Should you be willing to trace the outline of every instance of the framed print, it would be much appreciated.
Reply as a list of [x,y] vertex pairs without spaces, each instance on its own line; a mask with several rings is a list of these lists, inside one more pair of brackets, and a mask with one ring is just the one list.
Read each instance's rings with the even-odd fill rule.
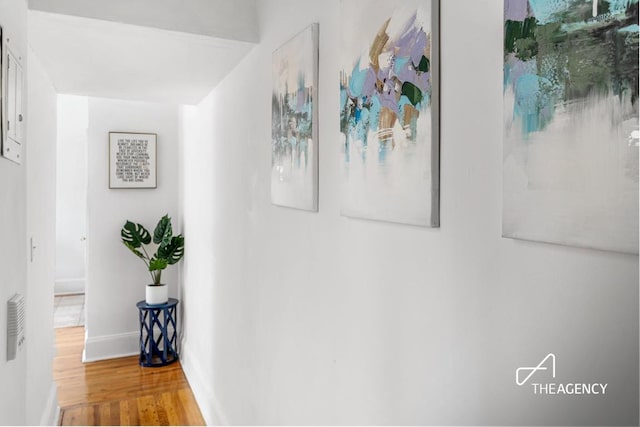
[[314,23],[288,41],[273,53],[272,62],[272,133],[271,202],[276,205],[311,211],[318,211],[318,128],[317,105],[318,69],[318,24]]
[[109,132],[109,188],[114,189],[139,188],[157,188],[157,181],[156,161],[157,157],[157,134],[151,133],[141,133]]
[[439,227],[439,0],[342,0],[341,5],[341,18],[340,131],[341,213],[346,216],[429,227]]

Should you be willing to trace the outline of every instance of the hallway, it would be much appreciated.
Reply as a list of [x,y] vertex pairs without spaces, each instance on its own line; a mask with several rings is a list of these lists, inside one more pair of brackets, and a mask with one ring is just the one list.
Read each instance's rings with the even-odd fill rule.
[[[639,426],[640,419],[640,0],[134,0],[0,0],[0,382],[0,426],[113,425],[310,426],[497,426]],[[143,355],[175,363],[161,367],[141,367],[140,348]]]
[[57,355],[54,361],[54,378],[58,387],[58,395],[60,410],[59,425],[204,425],[204,421],[179,362],[160,368],[143,368],[138,365],[137,356],[133,356],[83,364],[81,360],[82,356],[84,327],[56,329],[56,339]]

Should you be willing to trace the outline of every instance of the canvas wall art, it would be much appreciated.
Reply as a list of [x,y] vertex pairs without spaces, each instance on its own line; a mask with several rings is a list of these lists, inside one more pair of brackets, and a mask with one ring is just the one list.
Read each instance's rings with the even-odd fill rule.
[[393,0],[342,0],[341,5],[341,70],[340,81],[341,213],[347,216],[432,227],[439,226],[439,191],[438,78],[438,29],[439,1]]
[[313,24],[287,42],[273,53],[272,66],[273,91],[272,96],[272,141],[271,198],[272,204],[311,211],[318,211],[318,135],[317,104],[318,70],[318,24]]
[[503,87],[504,111],[503,174],[503,236],[514,238],[632,253],[638,253],[638,17],[638,0],[504,0],[504,74]]

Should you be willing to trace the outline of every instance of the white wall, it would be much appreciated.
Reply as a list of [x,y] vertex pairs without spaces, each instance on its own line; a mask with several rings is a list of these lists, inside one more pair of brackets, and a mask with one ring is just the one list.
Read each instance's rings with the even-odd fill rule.
[[57,95],[37,57],[29,49],[28,90],[28,138],[26,146],[27,154],[27,235],[33,238],[33,242],[36,247],[33,254],[33,260],[29,259],[26,292],[27,302],[27,350],[26,393],[26,425],[54,425],[57,421],[55,416],[57,407],[56,390],[52,374],[52,363],[55,352],[53,324],[53,284],[55,277],[56,237],[56,129],[57,125],[56,114]]
[[[175,232],[179,232],[178,204],[178,108],[172,105],[89,98],[88,126],[88,200],[86,317],[87,337],[84,359],[93,360],[137,353],[139,332],[138,312],[135,303],[144,299],[145,287],[151,280],[145,265],[120,242],[120,231],[127,219],[141,223],[152,232],[161,216],[167,213],[174,219]],[[157,133],[157,189],[109,189],[108,176],[108,131]],[[177,269],[171,265],[163,274],[163,282],[168,284],[170,297],[177,295]]]
[[[27,78],[25,89],[27,132],[23,165],[17,165],[0,157],[0,234],[2,238],[0,248],[0,270],[2,274],[0,285],[0,380],[0,424],[11,425],[54,423],[56,399],[51,370],[53,354],[53,276],[55,227],[55,142],[55,93],[38,62],[27,49],[27,1],[0,0],[0,23],[13,51],[21,57]],[[6,361],[6,301],[16,293],[24,294],[26,299],[26,344],[14,361]],[[33,262],[28,262],[28,238],[33,236],[36,249]]]
[[[0,251],[0,272],[2,272],[0,282],[0,377],[3,384],[11,384],[0,388],[0,424],[21,424],[25,421],[26,357],[24,351],[18,354],[17,359],[7,363],[6,354],[7,300],[17,293],[26,294],[26,273],[27,251],[26,226],[26,202],[27,198],[26,167],[15,164],[0,157],[0,234],[1,238]],[[0,24],[3,28],[3,37],[11,37],[11,45],[23,55],[26,55],[27,39],[26,31],[27,9],[26,1],[0,0]],[[27,65],[26,73],[30,72]]]
[[100,0],[58,0],[54,2],[47,0],[29,0],[30,9],[40,10],[55,13],[72,15],[164,29],[246,41],[257,41],[258,33],[256,11],[256,0],[190,0],[186,2],[177,2],[173,0],[138,0],[134,2],[127,0],[111,0],[107,2]]
[[[441,229],[428,229],[340,217],[338,101],[339,1],[267,0],[260,2],[261,44],[197,107],[183,110],[185,260],[183,280],[184,336],[182,362],[208,423],[244,424],[573,424],[637,424],[638,420],[638,257],[501,238],[502,88],[502,2],[442,1]],[[320,211],[316,214],[272,206],[269,199],[271,57],[273,50],[311,22],[320,22]],[[535,365],[550,351],[558,357],[558,382],[608,382],[607,395],[597,397],[540,397],[514,383],[516,367]]]
[[87,193],[87,151],[88,101],[86,97],[59,94],[57,104],[57,142],[56,211],[56,248],[55,295],[84,292],[86,275],[85,244],[82,238],[86,237]]

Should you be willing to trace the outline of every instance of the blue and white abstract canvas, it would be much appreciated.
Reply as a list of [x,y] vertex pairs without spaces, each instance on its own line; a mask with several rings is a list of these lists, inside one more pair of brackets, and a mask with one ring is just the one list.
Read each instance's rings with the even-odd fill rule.
[[340,117],[341,213],[346,216],[433,227],[439,226],[438,51],[438,0],[342,0],[341,5],[341,34]]

